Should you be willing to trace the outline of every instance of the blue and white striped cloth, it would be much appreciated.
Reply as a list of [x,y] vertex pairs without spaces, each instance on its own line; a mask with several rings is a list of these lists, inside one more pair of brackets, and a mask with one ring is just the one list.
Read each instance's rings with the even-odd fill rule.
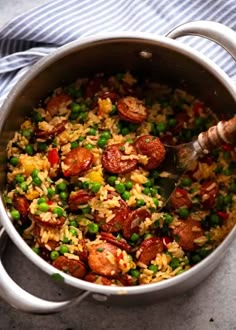
[[[236,0],[230,0],[146,0],[53,0],[14,19],[0,30],[0,105],[15,84],[34,63],[60,46],[84,36],[103,32],[122,31],[140,31],[163,35],[179,24],[195,20],[210,20],[222,23],[236,31]],[[207,40],[196,37],[184,37],[183,42],[195,48],[213,60],[231,77],[236,76],[236,65],[229,55],[220,47]]]

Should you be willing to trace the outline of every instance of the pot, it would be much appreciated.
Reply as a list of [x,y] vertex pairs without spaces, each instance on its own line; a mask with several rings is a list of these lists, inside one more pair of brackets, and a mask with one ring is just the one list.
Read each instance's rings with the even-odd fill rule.
[[[205,37],[218,43],[223,47],[236,59],[236,34],[230,29],[218,23],[199,21],[178,26],[165,37],[156,36],[144,33],[127,33],[111,34],[89,37],[63,46],[34,65],[11,92],[4,104],[1,111],[0,130],[1,141],[0,150],[1,163],[0,180],[2,193],[5,186],[6,158],[5,154],[7,142],[12,138],[14,132],[19,126],[26,114],[50,91],[62,84],[73,82],[78,76],[84,76],[101,71],[108,73],[130,70],[134,72],[140,72],[145,76],[172,85],[181,86],[192,94],[200,98],[217,113],[227,108],[228,115],[232,116],[236,107],[236,88],[228,76],[215,64],[204,56],[188,47],[172,39],[182,36],[192,34]],[[204,260],[186,272],[176,277],[158,283],[143,285],[135,287],[120,287],[104,286],[87,282],[70,276],[57,270],[33,252],[17,232],[9,218],[2,199],[0,203],[1,222],[3,227],[0,236],[0,243],[2,251],[6,232],[24,255],[50,276],[58,272],[65,283],[78,289],[78,298],[61,302],[46,301],[30,294],[19,287],[9,276],[0,261],[0,293],[7,302],[23,311],[39,313],[48,313],[62,310],[69,306],[79,303],[82,299],[91,294],[93,298],[99,301],[118,302],[131,304],[138,300],[144,302],[181,293],[202,281],[218,264],[236,235],[236,227],[232,230],[218,248]]]

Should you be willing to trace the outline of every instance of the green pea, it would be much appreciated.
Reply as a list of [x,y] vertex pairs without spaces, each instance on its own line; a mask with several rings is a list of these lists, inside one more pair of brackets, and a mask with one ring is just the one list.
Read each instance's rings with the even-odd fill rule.
[[131,269],[130,271],[130,275],[135,278],[139,278],[140,274],[140,271],[136,269]]
[[67,187],[66,183],[64,181],[60,182],[59,184],[57,184],[56,188],[61,191],[65,191]]
[[123,127],[121,130],[121,134],[124,136],[130,133],[130,131],[128,127]]
[[125,185],[123,183],[119,183],[115,185],[116,192],[117,191],[119,194],[123,194],[126,190]]
[[82,93],[80,89],[75,87],[76,86],[70,86],[66,88],[65,91],[71,96],[75,98],[77,98],[81,97]]
[[81,111],[85,112],[86,110],[87,112],[87,108],[86,104],[82,103],[84,104],[81,104]]
[[40,253],[40,249],[37,247],[32,247],[32,249],[38,256]]
[[59,207],[55,207],[52,212],[58,216],[60,217],[63,216],[64,211],[63,210],[63,209]]
[[25,148],[26,153],[29,155],[33,155],[34,152],[33,147],[32,145],[27,145]]
[[91,212],[91,207],[90,206],[86,206],[88,207],[84,207],[82,210],[82,213],[85,214],[90,214]]
[[30,138],[32,135],[32,131],[28,129],[25,129],[22,131],[22,135],[26,138]]
[[73,104],[72,102],[70,106],[72,113],[76,113],[80,112],[81,108],[80,104],[73,102]]
[[222,173],[227,176],[231,176],[233,172],[231,168],[230,170],[229,166],[228,168],[224,169]]
[[111,135],[109,131],[104,131],[101,135],[101,136],[99,137],[104,138],[107,140],[111,138]]
[[76,229],[74,228],[70,228],[69,231],[72,235],[73,236],[77,236],[78,233]]
[[152,238],[153,236],[153,235],[149,233],[145,233],[147,234],[144,234],[144,239]]
[[76,227],[77,229],[78,225],[78,224],[76,220],[72,220],[70,223],[70,226]]
[[38,176],[39,170],[38,169],[34,169],[31,173],[31,177],[33,178]]
[[164,219],[167,224],[170,224],[173,220],[173,216],[167,213],[165,214],[164,215]]
[[152,183],[150,179],[146,179],[148,180],[142,185],[145,187],[151,187],[152,185]]
[[61,193],[59,194],[61,199],[64,200],[66,200],[68,196],[68,193],[65,191],[61,191],[63,192],[59,192]]
[[151,188],[153,187],[149,188],[150,190],[151,195],[154,197],[158,194],[158,192],[157,188]]
[[190,178],[186,177],[182,179],[184,180],[181,181],[181,185],[184,186],[190,186],[192,184],[192,180]]
[[127,142],[131,144],[135,141],[134,140],[130,138],[127,138],[126,141]]
[[51,188],[48,188],[47,193],[48,197],[51,198],[55,195],[55,191]]
[[107,180],[107,182],[111,185],[115,185],[115,183],[117,179],[117,177],[115,176],[109,176]]
[[156,227],[159,227],[160,225],[160,221],[158,220],[157,219],[154,223],[155,228]]
[[94,234],[98,232],[99,230],[99,225],[95,223],[90,223],[89,222],[88,227],[89,232]]
[[93,145],[89,143],[84,146],[84,147],[88,149],[88,150],[92,150],[93,149]]
[[159,122],[156,124],[156,128],[157,132],[162,133],[160,132],[165,132],[167,128],[167,124],[164,122]]
[[51,251],[50,256],[51,260],[56,260],[59,256],[59,252],[54,250],[55,251]]
[[85,123],[83,122],[85,121],[87,117],[87,113],[83,112],[81,112],[78,117],[79,118],[79,122],[81,123]]
[[65,236],[64,235],[62,242],[65,244],[69,244],[70,242],[70,240]]
[[38,199],[37,203],[38,205],[42,203],[46,203],[46,198],[42,197]]
[[136,205],[138,208],[144,206],[146,204],[144,200],[142,199],[140,199],[136,201]]
[[43,117],[42,116],[39,112],[35,111],[32,113],[32,121],[36,123],[43,121]]
[[46,203],[42,203],[38,205],[38,209],[42,212],[47,212],[49,209],[49,205]]
[[153,201],[156,207],[160,206],[159,205],[159,202],[157,198],[156,199],[154,196]]
[[230,184],[229,189],[231,192],[236,193],[236,182],[234,182]]
[[196,117],[195,120],[195,124],[197,128],[203,127],[202,126],[204,123],[204,119],[201,117]]
[[193,257],[192,255],[191,261],[195,264],[196,264],[201,261],[201,256],[197,254],[196,253]]
[[232,200],[232,196],[233,195],[229,194],[224,197],[224,201],[225,205],[227,205],[231,204]]
[[112,111],[110,113],[111,116],[116,114],[117,112],[117,107],[114,105],[112,105]]
[[142,191],[143,194],[148,195],[150,194],[150,189],[147,187],[145,187]]
[[71,141],[71,149],[77,148],[79,144],[78,143],[77,141],[73,141],[72,143]]
[[83,142],[85,139],[85,137],[81,136],[78,138],[78,142]]
[[128,190],[131,190],[133,186],[133,183],[131,181],[127,181],[125,184],[125,188]]
[[20,212],[18,210],[14,209],[11,211],[11,215],[14,221],[15,220],[19,220],[20,218]]
[[179,209],[178,212],[180,217],[183,218],[187,218],[189,215],[189,210],[185,207],[183,207]]
[[82,187],[85,189],[89,189],[89,187],[90,183],[88,181],[84,181],[82,184]]
[[40,186],[42,183],[41,179],[39,177],[35,177],[33,178],[33,182],[36,186]]
[[97,133],[97,130],[95,128],[91,127],[88,132],[88,135],[93,135],[94,137]]
[[20,188],[23,190],[21,191],[27,192],[28,188],[28,186],[26,182],[22,182],[21,184],[20,182]]
[[173,270],[179,267],[180,264],[179,259],[175,258],[172,258],[171,263],[170,261],[170,265]]
[[182,269],[180,270],[175,274],[178,275],[179,275],[185,272],[185,271],[186,270]]
[[168,124],[170,127],[174,127],[175,126],[177,122],[175,118],[171,118],[168,120]]
[[137,233],[133,233],[131,236],[131,238],[130,238],[132,242],[136,242],[139,238],[139,235]]
[[211,214],[210,216],[210,220],[211,226],[215,227],[216,226],[220,224],[220,217],[216,214]]
[[158,266],[156,265],[151,264],[148,268],[150,270],[154,272],[155,274],[158,270]]
[[102,185],[100,183],[96,182],[95,182],[93,183],[92,184],[90,189],[93,193],[97,193],[100,189]]
[[37,150],[42,152],[46,151],[48,146],[47,145],[45,142],[38,142],[37,145]]
[[107,143],[107,139],[100,137],[97,143],[98,147],[103,148],[105,147]]
[[12,166],[17,166],[19,162],[19,159],[16,157],[11,157],[9,161]]
[[60,248],[60,250],[59,250],[61,254],[64,254],[69,252],[69,250],[67,246],[63,245],[61,245]]
[[127,191],[126,191],[122,194],[122,198],[125,200],[129,200],[130,196],[130,193]]

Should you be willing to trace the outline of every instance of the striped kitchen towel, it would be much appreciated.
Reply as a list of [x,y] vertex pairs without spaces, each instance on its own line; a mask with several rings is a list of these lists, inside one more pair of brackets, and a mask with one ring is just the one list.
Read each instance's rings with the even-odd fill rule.
[[[0,30],[0,105],[8,93],[15,84],[36,61],[53,51],[59,46],[88,35],[116,31],[141,31],[155,34],[164,35],[179,24],[195,20],[210,20],[222,23],[236,31],[236,0],[174,0],[170,1],[164,0],[68,0],[53,0],[14,19]],[[236,76],[236,65],[230,56],[221,48],[210,41],[196,37],[184,37],[183,42],[205,54],[214,61],[231,77]]]

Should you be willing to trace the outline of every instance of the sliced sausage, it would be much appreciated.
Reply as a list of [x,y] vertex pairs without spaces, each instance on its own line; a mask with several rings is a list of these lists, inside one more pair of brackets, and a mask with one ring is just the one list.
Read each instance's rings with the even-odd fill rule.
[[117,105],[118,113],[121,118],[126,121],[133,123],[140,123],[144,121],[147,117],[147,110],[142,101],[136,98],[131,96],[128,96],[119,100],[118,99]]
[[189,117],[187,113],[185,112],[180,112],[175,115],[176,123],[176,125],[172,128],[172,132],[176,134],[177,133],[178,133],[184,128],[185,124],[189,121]]
[[141,222],[145,221],[146,218],[150,217],[151,213],[144,208],[140,208],[138,209],[133,211],[129,213],[128,217],[124,220],[123,229],[123,234],[125,238],[129,239],[132,235],[134,233],[138,233],[139,231],[139,226]]
[[86,243],[84,239],[81,239],[79,242],[79,243],[82,247],[82,251],[78,251],[77,253],[81,261],[86,262],[87,262],[88,256],[88,249]]
[[200,190],[200,195],[203,207],[207,209],[208,209],[214,206],[219,189],[218,185],[212,180],[208,180],[203,183]]
[[[114,144],[109,146],[103,151],[102,158],[102,163],[103,167],[107,172],[117,174],[122,174],[130,172],[137,168],[137,159],[132,159],[132,155],[136,155],[137,153],[135,148],[133,146],[132,152],[130,155],[126,155],[123,150],[124,146],[123,144]],[[123,156],[130,156],[130,159],[122,159]]]
[[175,209],[177,209],[183,207],[187,207],[187,208],[191,207],[192,203],[190,199],[186,190],[180,188],[176,188],[174,192],[172,194],[170,198],[170,205]]
[[65,155],[65,159],[63,160],[64,166],[62,166],[62,169],[64,176],[68,177],[77,175],[84,171],[85,171],[91,168],[93,160],[93,154],[87,149],[82,147],[78,147],[73,149]]
[[86,190],[78,190],[80,191],[72,192],[70,193],[68,201],[69,207],[71,211],[76,211],[78,210],[78,206],[82,204],[86,204],[92,199],[94,195],[90,192]]
[[113,234],[106,232],[101,232],[100,235],[101,235],[101,239],[105,240],[110,243],[117,246],[118,247],[130,253],[131,247],[124,238],[117,239]]
[[65,272],[77,278],[82,278],[85,276],[86,272],[86,267],[83,262],[82,262],[78,260],[70,259],[64,256],[60,256],[55,260],[52,262],[53,266],[60,270]]
[[201,227],[201,223],[198,221],[189,218],[183,221],[182,222],[181,220],[179,225],[175,227],[173,231],[174,237],[177,242],[184,250],[188,251],[192,251],[196,249],[197,247],[194,242],[194,240],[204,235],[204,232]]
[[25,196],[15,195],[14,194],[13,202],[14,208],[18,210],[22,218],[24,219],[28,216],[29,212],[29,203]]
[[64,223],[66,219],[64,216],[58,217],[57,218],[52,216],[51,218],[47,220],[47,221],[41,218],[40,215],[33,214],[29,213],[29,218],[33,221],[42,225],[46,227],[61,227]]
[[52,116],[56,115],[60,109],[61,108],[66,108],[71,101],[71,97],[69,95],[65,94],[61,94],[59,95],[55,95],[49,99],[49,100],[46,105],[46,112],[47,110],[50,114]]
[[120,282],[121,282],[122,285],[127,286],[132,286],[137,284],[137,279],[132,277],[131,275],[127,274],[122,274],[116,277],[116,279]]
[[138,259],[138,261],[146,265],[148,265],[152,259],[153,260],[156,257],[157,253],[162,253],[163,251],[163,243],[161,239],[161,238],[156,237],[152,237],[144,240],[141,245],[140,248],[141,253]]
[[161,163],[164,159],[166,153],[164,145],[162,143],[159,138],[149,135],[143,135],[145,136],[140,136],[135,142],[134,144],[136,148],[138,153],[144,155],[148,156],[149,159],[147,164],[144,167],[145,169],[150,170],[157,168]]
[[100,284],[108,286],[112,284],[112,280],[104,276],[98,275],[93,273],[89,273],[85,276],[84,280],[89,282],[94,283]]
[[56,125],[49,131],[38,129],[36,129],[35,134],[36,137],[42,139],[47,139],[51,138],[56,135],[61,133],[62,132],[66,129],[65,127],[67,123],[67,121],[65,120],[60,123]]
[[88,259],[88,263],[92,271],[96,273],[97,274],[105,276],[113,276],[118,275],[120,271],[119,270],[117,257],[117,253],[118,247],[117,247],[112,244],[104,242],[105,243],[101,243],[94,245],[92,245],[90,250],[89,253]]
[[119,95],[117,93],[109,91],[102,91],[98,93],[98,97],[102,99],[106,99],[108,98],[113,102],[115,102],[119,97]]
[[[106,219],[100,217],[98,213],[95,212],[95,221],[99,223],[102,230],[109,233],[116,232],[120,231],[123,227],[123,224],[125,220],[128,216],[130,210],[126,202],[121,199],[119,200],[120,206],[121,207],[115,207],[111,209],[113,213],[114,216],[110,221],[106,222]],[[108,197],[109,199],[109,194]]]

